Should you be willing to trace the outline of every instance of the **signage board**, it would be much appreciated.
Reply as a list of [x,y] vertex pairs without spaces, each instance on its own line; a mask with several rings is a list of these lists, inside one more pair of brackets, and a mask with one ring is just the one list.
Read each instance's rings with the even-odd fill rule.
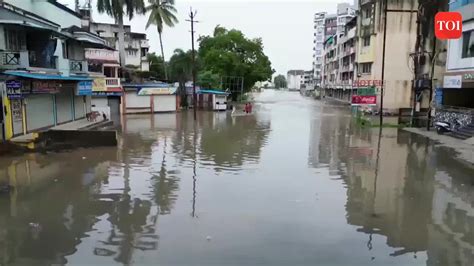
[[376,95],[353,95],[351,104],[354,105],[376,105]]
[[104,49],[100,49],[86,48],[85,51],[85,58],[89,60],[107,61],[110,62],[119,62],[119,55],[118,51],[113,51]]
[[373,87],[369,87],[359,88],[357,90],[357,95],[376,95],[376,88],[372,86]]
[[36,80],[32,82],[32,90],[31,90],[33,94],[45,94],[58,93],[61,85],[56,81],[47,80],[43,81]]
[[92,89],[93,92],[98,92],[102,91],[103,92],[107,91],[106,82],[105,78],[97,78],[93,80]]
[[172,87],[151,87],[149,88],[143,88],[138,91],[138,95],[140,96],[155,95],[170,95],[175,93],[177,89],[178,88]]
[[381,80],[354,80],[352,85],[354,86],[352,87],[382,87],[383,85],[383,81]]
[[453,76],[444,76],[443,85],[444,88],[462,88],[462,75],[457,75]]
[[9,80],[5,82],[6,90],[8,99],[19,99],[23,98],[22,89],[22,82],[19,80]]
[[76,94],[76,95],[81,96],[88,95],[92,95],[92,90],[93,82],[91,81],[81,81],[77,83]]
[[111,92],[105,91],[92,91],[92,95],[95,96],[121,96],[122,94],[121,92],[109,91]]

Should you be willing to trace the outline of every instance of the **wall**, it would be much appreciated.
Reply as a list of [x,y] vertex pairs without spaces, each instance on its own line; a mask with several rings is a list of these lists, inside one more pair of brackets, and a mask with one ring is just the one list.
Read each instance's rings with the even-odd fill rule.
[[[462,53],[462,49],[463,37],[458,39],[448,40],[448,51],[447,66],[446,64],[447,71],[467,71],[474,70],[474,57],[468,58],[461,58]],[[463,22],[462,28],[464,32],[474,30],[474,21],[467,22]]]
[[[4,0],[4,2],[11,4],[28,11],[36,14],[44,18],[61,25],[61,28],[65,28],[74,25],[81,27],[81,20],[80,18],[61,9],[46,0],[8,0]],[[21,5],[19,2],[21,1]]]

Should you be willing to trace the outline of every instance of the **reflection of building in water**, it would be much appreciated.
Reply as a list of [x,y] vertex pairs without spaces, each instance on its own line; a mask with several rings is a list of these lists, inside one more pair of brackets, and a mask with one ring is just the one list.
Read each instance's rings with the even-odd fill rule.
[[472,176],[468,176],[458,173],[457,178],[453,178],[445,172],[437,172],[434,177],[436,182],[434,191],[433,212],[433,219],[432,223],[429,227],[429,243],[428,252],[429,256],[428,265],[457,265],[466,266],[474,264],[474,194],[471,187],[468,185]]
[[308,164],[312,167],[318,168],[319,166],[319,154],[321,134],[321,119],[319,116],[318,118],[314,118],[311,120],[310,129],[309,145]]
[[[318,151],[318,164],[328,165],[330,173],[335,175],[339,174],[340,170],[344,170],[341,164],[343,164],[346,160],[344,159],[346,155],[345,149],[351,129],[351,122],[346,110],[336,107],[330,106],[326,106],[322,108],[320,128]],[[312,161],[315,161],[314,156],[309,157],[313,157]]]
[[[361,226],[357,231],[385,235],[389,246],[400,249],[392,253],[392,257],[411,252],[422,251],[426,249],[427,239],[427,224],[429,223],[432,197],[432,182],[429,175],[430,171],[426,165],[418,165],[418,162],[428,159],[424,151],[420,152],[419,148],[397,142],[397,129],[384,129],[380,144],[380,149],[378,154],[378,141],[377,137],[378,129],[368,129],[353,136],[349,150],[348,171],[346,181],[348,185],[348,202],[346,206],[348,223]],[[410,169],[416,169],[412,172],[408,171],[407,163],[411,163]],[[377,154],[380,156],[378,162],[378,168],[376,172]],[[372,137],[368,136],[366,132],[373,133]]]
[[247,163],[257,162],[260,157],[261,150],[266,143],[270,130],[270,121],[254,116],[231,117],[229,114],[210,112],[199,112],[197,122],[195,126],[192,114],[183,114],[180,118],[175,138],[173,141],[173,150],[182,162],[192,162],[196,151],[197,158],[201,165],[207,165],[212,167],[217,171],[224,169],[229,170],[233,170]]
[[[0,264],[14,265],[62,264],[66,263],[65,256],[73,252],[86,232],[90,230],[94,221],[94,205],[90,204],[91,196],[98,187],[93,184],[99,184],[108,177],[103,171],[109,160],[115,159],[115,149],[111,148],[85,149],[63,154],[50,154],[46,155],[30,154],[15,158],[2,158],[0,164],[6,168],[5,177],[12,188],[9,192],[0,194]],[[95,172],[95,183],[90,182],[89,172]]]
[[[474,250],[474,195],[471,187],[455,184],[463,175],[459,173],[447,173],[443,167],[444,159],[439,157],[445,152],[436,149],[422,138],[393,129],[384,129],[380,144],[380,156],[376,172],[377,152],[377,129],[370,138],[370,131],[355,131],[349,142],[347,165],[347,174],[344,178],[348,185],[348,198],[346,206],[348,223],[359,226],[358,231],[368,234],[379,234],[387,237],[387,245],[396,249],[390,256],[396,256],[411,252],[427,251],[429,259],[427,265],[472,265]],[[372,248],[370,240],[367,247]]]

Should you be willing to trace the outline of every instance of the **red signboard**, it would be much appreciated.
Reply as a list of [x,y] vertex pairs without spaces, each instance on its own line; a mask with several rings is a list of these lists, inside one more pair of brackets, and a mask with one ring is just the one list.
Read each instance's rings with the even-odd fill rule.
[[375,105],[376,103],[376,95],[353,95],[352,98],[352,105]]
[[378,87],[382,87],[383,85],[383,81],[381,80],[354,80],[352,86],[355,87],[372,87],[370,86]]

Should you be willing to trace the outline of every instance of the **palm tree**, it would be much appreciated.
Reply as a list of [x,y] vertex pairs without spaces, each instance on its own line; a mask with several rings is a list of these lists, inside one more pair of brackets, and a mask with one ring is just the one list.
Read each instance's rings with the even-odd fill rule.
[[145,14],[145,5],[143,0],[97,0],[97,8],[100,13],[106,13],[113,18],[114,18],[119,27],[118,37],[119,41],[119,46],[120,62],[122,66],[125,66],[125,58],[124,27],[123,22],[124,16],[128,16],[131,21],[135,14]]
[[165,79],[168,80],[168,76],[165,57],[164,54],[162,38],[162,34],[164,26],[165,25],[172,27],[179,21],[175,15],[177,11],[174,5],[174,0],[149,0],[150,4],[145,10],[150,13],[146,27],[147,29],[151,24],[156,25],[159,36],[159,38],[164,67],[165,73]]

